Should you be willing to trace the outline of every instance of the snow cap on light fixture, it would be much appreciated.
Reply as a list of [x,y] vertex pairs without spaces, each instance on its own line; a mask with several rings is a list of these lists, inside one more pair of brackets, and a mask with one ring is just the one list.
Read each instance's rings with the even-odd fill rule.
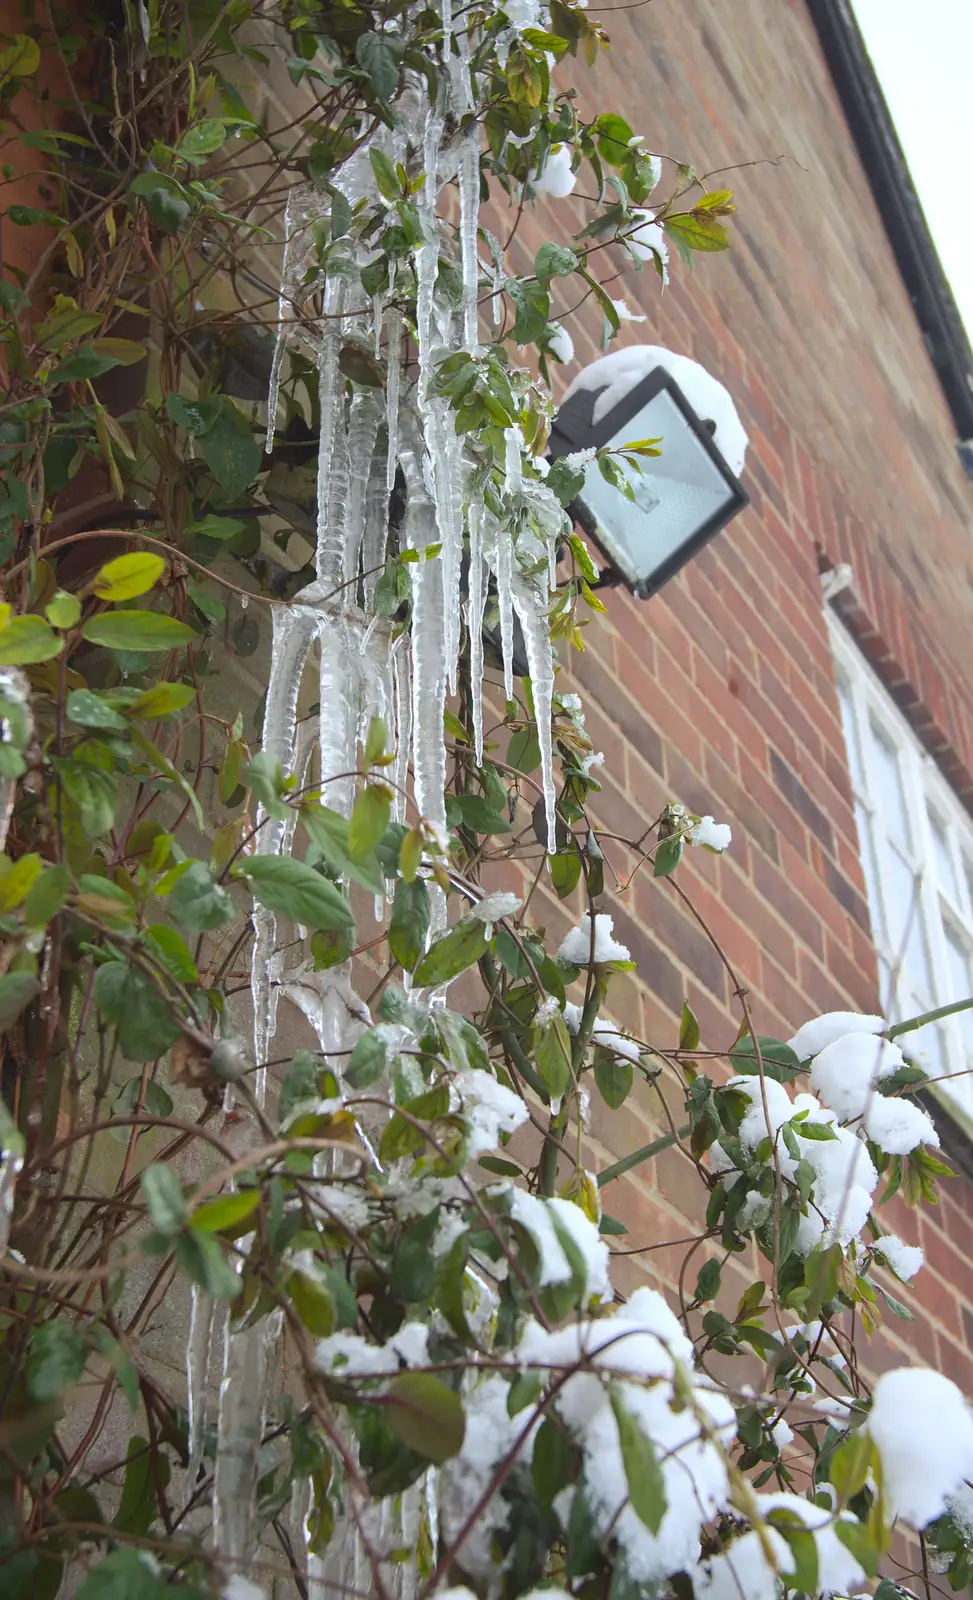
[[652,439],[661,441],[659,457],[640,459],[641,470],[620,460],[619,465],[633,486],[634,503],[604,479],[594,458],[584,463],[585,483],[571,509],[577,520],[604,551],[617,575],[640,598],[649,598],[750,501],[740,481],[748,439],[728,391],[698,363],[658,346],[637,345],[609,354],[590,364],[571,382],[551,430],[550,449],[554,458]]

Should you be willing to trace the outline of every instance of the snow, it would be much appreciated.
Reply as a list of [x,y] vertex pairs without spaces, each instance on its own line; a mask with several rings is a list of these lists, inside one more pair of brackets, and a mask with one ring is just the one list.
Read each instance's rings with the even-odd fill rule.
[[751,1531],[743,1534],[732,1542],[727,1549],[693,1571],[693,1587],[696,1600],[758,1600],[777,1600],[779,1593],[777,1571],[791,1572],[794,1564],[790,1549],[783,1537],[771,1527],[765,1533],[776,1563],[773,1567],[768,1560],[758,1533]]
[[567,467],[576,472],[583,471],[596,459],[598,452],[597,447],[591,446],[568,454],[564,459]]
[[910,1245],[894,1234],[889,1234],[883,1236],[875,1245],[876,1254],[882,1259],[901,1281],[907,1282],[914,1278],[924,1263],[924,1253],[921,1247]]
[[716,822],[710,814],[702,817],[692,828],[689,835],[690,841],[693,845],[703,846],[713,851],[721,853],[729,847],[732,837],[729,825]]
[[[561,1418],[583,1448],[585,1493],[600,1537],[610,1533],[617,1539],[622,1560],[634,1584],[657,1583],[679,1569],[690,1570],[697,1561],[700,1527],[730,1502],[724,1455],[717,1445],[703,1440],[696,1408],[726,1445],[732,1439],[735,1423],[732,1407],[722,1395],[694,1383],[688,1371],[693,1347],[660,1293],[643,1287],[611,1315],[549,1331],[532,1321],[526,1328],[517,1353],[524,1367],[570,1369],[583,1360],[588,1370],[574,1371],[563,1383],[555,1403]],[[657,1536],[651,1534],[628,1503],[628,1487],[619,1445],[617,1423],[602,1376],[615,1375],[617,1395],[625,1411],[655,1443],[665,1481],[667,1509]],[[674,1409],[673,1377],[677,1360],[683,1369],[682,1382],[692,1390],[692,1405]],[[645,1379],[658,1380],[644,1388]]]
[[835,1012],[824,1014],[805,1023],[788,1042],[801,1061],[817,1055],[834,1042],[852,1033],[879,1034],[885,1031],[887,1024],[883,1017],[866,1015],[850,1012]]
[[570,333],[560,322],[551,324],[551,332],[548,339],[547,346],[549,352],[557,360],[563,364],[568,364],[574,359],[575,351],[573,340]]
[[574,1202],[560,1199],[542,1199],[511,1187],[510,1217],[526,1229],[537,1249],[539,1260],[539,1281],[542,1286],[571,1281],[572,1267],[558,1231],[562,1229],[583,1257],[586,1271],[587,1297],[604,1294],[608,1288],[609,1249],[595,1225]]
[[771,1430],[771,1435],[778,1449],[782,1451],[792,1442],[795,1436],[792,1429],[785,1419],[781,1416]]
[[903,1064],[903,1055],[896,1045],[880,1040],[875,1035],[858,1032],[839,1037],[813,1057],[810,1079],[813,1090],[843,1121],[863,1115],[875,1098],[875,1085]]
[[[507,1455],[531,1418],[529,1410],[510,1418],[507,1413],[508,1384],[500,1375],[490,1375],[463,1397],[466,1423],[463,1445],[458,1456],[449,1462],[440,1479],[440,1509],[443,1533],[446,1543],[457,1536],[480,1501],[501,1459]],[[497,1577],[492,1555],[494,1535],[506,1526],[510,1512],[509,1504],[496,1492],[478,1515],[462,1547],[459,1564],[470,1576],[485,1580]],[[467,1589],[436,1590],[436,1600],[449,1596],[474,1598]],[[526,1439],[520,1459],[529,1459],[533,1437]]]
[[457,1073],[451,1077],[450,1083],[457,1102],[470,1124],[470,1131],[467,1149],[469,1158],[474,1159],[482,1153],[497,1148],[500,1133],[512,1133],[529,1118],[528,1108],[522,1099],[483,1070],[470,1070]]
[[624,298],[611,301],[619,321],[640,322],[645,322],[647,319],[646,315],[633,312]]
[[496,891],[485,895],[470,907],[470,915],[475,919],[491,924],[505,917],[513,916],[520,909],[522,902],[520,897],[512,893],[501,891]]
[[[606,1019],[598,1018],[592,1031],[592,1042],[636,1064],[640,1062],[641,1052],[640,1047],[635,1040],[621,1033],[616,1025]],[[568,1031],[578,1032],[577,1028],[573,1029]]]
[[583,913],[579,926],[565,937],[557,953],[558,959],[575,966],[588,966],[590,961],[597,965],[617,961],[627,961],[631,958],[628,948],[614,940],[613,933],[613,918],[607,914],[595,913],[594,948],[592,955],[591,918],[590,913]]
[[865,1127],[870,1139],[890,1155],[908,1154],[921,1144],[939,1147],[939,1137],[928,1115],[912,1100],[899,1097],[887,1097],[875,1094],[870,1102],[865,1117]]
[[400,1372],[403,1363],[409,1366],[427,1365],[429,1329],[427,1325],[412,1321],[404,1323],[385,1344],[374,1344],[354,1333],[338,1332],[318,1342],[315,1354],[315,1364],[320,1371],[352,1377],[371,1377]]
[[629,249],[636,258],[643,261],[653,261],[657,259],[661,262],[664,285],[668,280],[668,244],[661,224],[655,221],[655,212],[644,209],[635,209],[631,214],[639,225],[631,232],[626,231],[624,237]]
[[886,1510],[890,1518],[901,1518],[918,1531],[944,1512],[949,1496],[956,1494],[965,1479],[973,1475],[973,1417],[959,1388],[940,1373],[924,1368],[899,1368],[881,1374],[874,1387],[872,1407],[867,1425],[879,1453]]
[[636,345],[605,355],[587,366],[576,376],[564,396],[564,401],[578,391],[598,392],[591,419],[595,425],[644,378],[660,366],[675,380],[689,404],[701,419],[715,422],[714,441],[734,476],[742,472],[747,448],[747,436],[728,391],[700,365],[691,359],[660,346]]
[[973,1489],[964,1482],[956,1492],[947,1498],[947,1510],[965,1540],[973,1544]]
[[576,175],[571,171],[572,152],[569,146],[562,145],[552,148],[542,171],[532,176],[531,183],[536,193],[545,194],[553,198],[565,198],[573,192],[576,182]]

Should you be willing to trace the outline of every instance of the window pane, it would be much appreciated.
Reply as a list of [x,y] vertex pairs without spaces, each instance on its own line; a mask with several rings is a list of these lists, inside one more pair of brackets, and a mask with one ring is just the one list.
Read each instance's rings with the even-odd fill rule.
[[[967,950],[953,929],[944,924],[948,972],[944,1004],[968,998],[973,994],[973,985],[971,981],[969,956]],[[968,1057],[973,1057],[973,1009],[957,1015],[964,1051]]]
[[954,902],[958,902],[958,887],[948,842],[943,825],[932,808],[928,808],[928,817],[933,843],[933,853],[939,886]]
[[898,754],[883,732],[872,721],[871,725],[873,765],[875,785],[869,795],[880,811],[891,835],[905,845],[909,846],[910,838]]
[[925,1004],[929,1002],[931,994],[930,973],[923,933],[918,877],[892,846],[884,853],[882,881],[886,891],[887,951],[893,963],[900,962],[911,983]]
[[[902,1042],[909,1056],[915,1058],[918,1065],[932,1077],[941,1077],[950,1071],[942,1027],[934,1024],[929,1024],[904,1037]],[[915,1013],[915,1007],[910,1007],[911,1012]]]
[[875,850],[871,818],[862,805],[856,802],[855,813],[858,831],[861,857],[874,936],[880,940],[885,936],[886,932],[876,867]]
[[854,787],[860,792],[864,792],[866,787],[853,708],[848,686],[844,679],[839,675],[837,681],[838,701],[849,760],[849,766]]

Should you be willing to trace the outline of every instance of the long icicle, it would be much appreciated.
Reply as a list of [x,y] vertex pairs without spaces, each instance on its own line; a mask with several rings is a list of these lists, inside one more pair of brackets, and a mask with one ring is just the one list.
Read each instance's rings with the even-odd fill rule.
[[301,274],[294,264],[301,260],[301,242],[306,242],[308,225],[312,207],[311,192],[306,186],[298,184],[291,188],[286,202],[284,222],[284,241],[276,334],[268,389],[265,449],[268,456],[274,449],[277,414],[288,330],[294,319],[294,301],[300,287]]
[[505,693],[508,700],[513,698],[514,688],[513,660],[514,656],[513,629],[513,558],[512,535],[508,526],[499,523],[496,532],[496,548],[495,567],[500,623]]
[[344,542],[341,523],[332,516],[335,506],[333,478],[339,427],[344,434],[343,381],[339,366],[342,320],[340,316],[344,300],[344,281],[339,277],[329,278],[324,295],[325,320],[321,328],[318,367],[320,415],[317,487],[317,537],[316,568],[318,579],[334,588],[340,582]]
[[549,854],[556,852],[556,819],[553,768],[552,713],[554,682],[553,659],[547,605],[519,574],[512,586],[513,599],[523,634],[530,677],[541,760],[541,778],[544,801]]
[[477,239],[480,186],[479,154],[480,150],[479,124],[474,121],[472,128],[464,137],[458,169],[460,204],[460,241],[461,253],[463,340],[465,348],[472,353],[478,346],[478,307],[479,265]]
[[483,555],[482,525],[485,512],[482,499],[475,497],[471,500],[468,513],[469,542],[470,546],[467,615],[467,627],[469,638],[472,709],[476,763],[481,767],[483,762],[483,706],[482,702],[484,663],[483,640],[483,622],[487,592],[486,571]]
[[[415,802],[420,814],[445,834],[445,797],[446,758],[443,719],[446,695],[444,608],[441,560],[421,558],[410,565],[413,600],[412,652],[413,658],[413,706],[412,727]],[[423,481],[418,431],[414,426],[406,430],[400,454],[407,484],[408,500],[403,532],[403,545],[422,552],[435,528],[435,508]]]

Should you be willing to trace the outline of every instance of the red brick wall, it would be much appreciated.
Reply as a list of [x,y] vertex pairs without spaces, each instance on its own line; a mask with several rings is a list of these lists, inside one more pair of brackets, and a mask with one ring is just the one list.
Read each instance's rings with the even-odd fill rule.
[[[654,0],[654,4],[604,13],[614,50],[592,73],[577,72],[585,110],[619,110],[653,149],[713,172],[736,190],[740,212],[731,255],[700,258],[691,278],[677,260],[670,288],[601,251],[592,263],[649,321],[623,327],[623,339],[659,342],[697,358],[731,389],[751,438],[745,478],[753,505],[657,597],[645,604],[614,590],[572,668],[595,746],[607,755],[597,819],[605,829],[636,837],[670,797],[731,823],[734,843],[723,858],[689,851],[678,876],[749,992],[759,1030],[787,1037],[806,1017],[834,1007],[877,1008],[876,973],[818,572],[820,565],[848,561],[854,569],[853,620],[914,719],[960,778],[973,763],[973,728],[965,648],[973,620],[973,543],[967,533],[971,491],[955,459],[953,426],[801,0]],[[641,874],[615,904],[616,930],[639,963],[639,981],[615,980],[612,1014],[644,1038],[672,1048],[684,997],[699,1015],[706,1047],[727,1049],[740,1018],[726,966],[672,887]],[[968,1342],[973,1332],[973,1194],[962,1176],[921,1223],[897,1203],[882,1218],[927,1249],[927,1264],[907,1298],[920,1312],[914,1325],[896,1320],[876,1351],[876,1364],[898,1364],[904,1343],[973,1391]],[[607,1209],[628,1220],[641,1244],[686,1237],[700,1213],[699,1178],[679,1152],[670,1152],[606,1194]],[[594,1110],[599,1162],[644,1143],[658,1126],[657,1104],[648,1093],[615,1115]],[[585,208],[572,199],[525,218],[519,234],[525,258],[545,238],[579,226]],[[629,1257],[639,1270],[665,1282],[686,1251],[682,1246]],[[601,327],[582,313],[569,321],[580,362],[594,359]],[[558,927],[567,914],[549,897],[543,912]],[[625,852],[606,844],[606,853],[625,871]]]

